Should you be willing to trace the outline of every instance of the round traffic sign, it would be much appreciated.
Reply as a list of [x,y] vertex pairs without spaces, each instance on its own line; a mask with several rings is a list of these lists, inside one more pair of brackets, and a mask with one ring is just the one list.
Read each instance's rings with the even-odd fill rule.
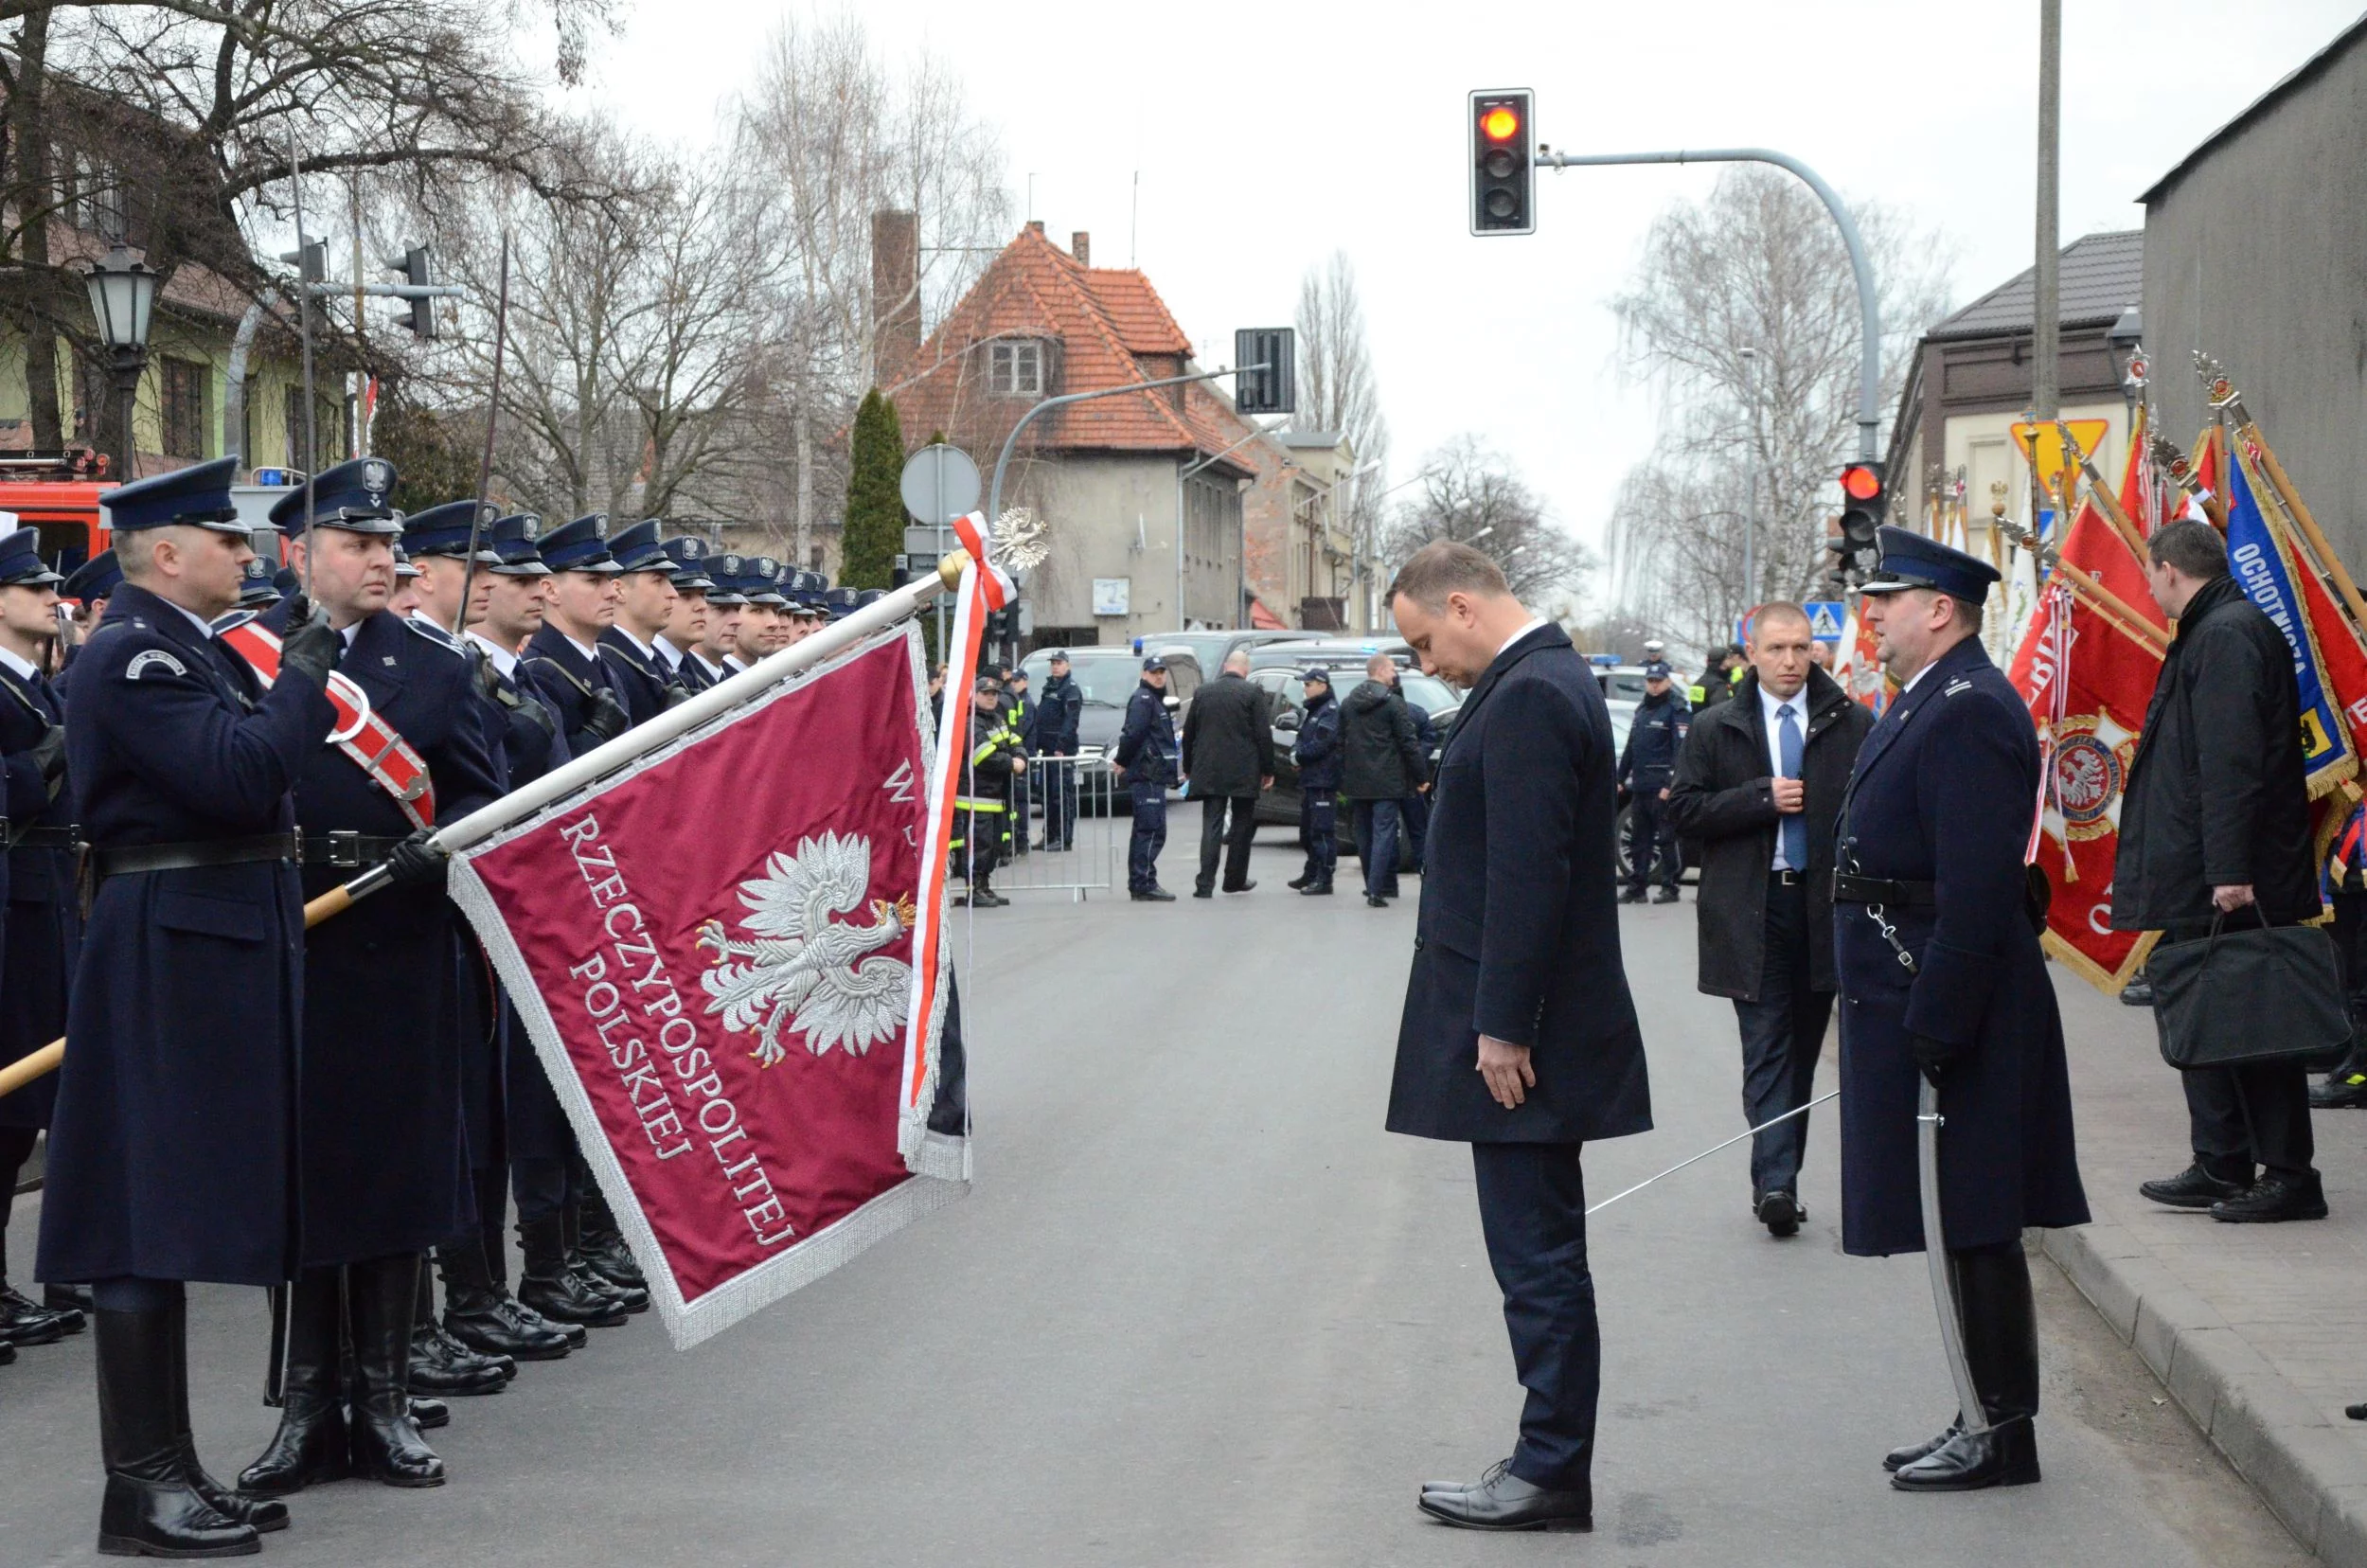
[[976,508],[981,495],[980,471],[967,454],[954,446],[939,443],[922,447],[909,457],[901,472],[899,485],[901,499],[907,511],[923,525],[942,526]]

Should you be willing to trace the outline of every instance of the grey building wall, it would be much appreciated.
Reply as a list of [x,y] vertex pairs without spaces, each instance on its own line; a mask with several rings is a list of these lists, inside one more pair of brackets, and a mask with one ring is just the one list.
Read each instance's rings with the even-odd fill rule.
[[[1163,454],[1070,454],[1031,463],[1010,495],[1037,509],[1046,522],[1049,555],[1023,585],[1037,628],[1094,629],[1099,645],[1116,645],[1143,633],[1178,630],[1185,624],[1234,625],[1239,589],[1241,502],[1230,469],[1212,467],[1185,481],[1187,525],[1184,537],[1182,611],[1178,609],[1177,531],[1178,457]],[[1122,617],[1093,615],[1095,579],[1127,579],[1131,613]]]
[[2198,347],[2221,360],[2307,505],[2355,574],[2367,564],[2367,32],[2356,29],[2198,152],[2146,195],[2143,321],[2164,432],[2183,449],[2207,419],[2206,397],[2191,365]]

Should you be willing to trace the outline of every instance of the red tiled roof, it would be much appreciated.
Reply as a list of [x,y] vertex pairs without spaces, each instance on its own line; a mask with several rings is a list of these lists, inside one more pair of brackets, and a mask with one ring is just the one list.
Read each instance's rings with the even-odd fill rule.
[[[1059,391],[1076,392],[1121,386],[1181,373],[1191,344],[1145,275],[1136,269],[1091,269],[1062,251],[1033,225],[1022,229],[924,345],[916,362],[887,389],[898,404],[902,428],[916,440],[940,429],[964,446],[999,442],[1026,403],[988,393],[988,362],[977,347],[993,339],[1046,339],[1059,345]],[[1254,428],[1204,385],[1150,390],[1073,405],[1031,425],[1026,442],[1036,451],[1219,452],[1251,436]],[[1244,472],[1257,469],[1255,441],[1234,455]]]

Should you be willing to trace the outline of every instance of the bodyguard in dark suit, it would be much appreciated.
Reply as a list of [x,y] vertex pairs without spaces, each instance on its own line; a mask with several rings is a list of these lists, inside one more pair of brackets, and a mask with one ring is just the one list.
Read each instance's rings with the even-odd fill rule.
[[1526,1401],[1515,1452],[1475,1483],[1429,1483],[1418,1503],[1425,1513],[1468,1528],[1518,1529],[1590,1523],[1600,1350],[1593,1281],[1587,1265],[1581,1149],[1585,1142],[1640,1132],[1651,1126],[1645,1056],[1621,959],[1613,871],[1614,752],[1600,686],[1563,632],[1520,605],[1494,562],[1468,545],[1440,542],[1419,549],[1399,573],[1390,596],[1398,629],[1430,670],[1469,690],[1437,773],[1433,824],[1386,1125],[1396,1132],[1471,1143],[1481,1219]]
[[[250,1490],[279,1495],[353,1470],[398,1487],[440,1485],[443,1464],[422,1440],[408,1410],[409,1368],[421,1255],[472,1222],[463,1114],[456,984],[457,916],[444,894],[445,862],[395,792],[342,747],[315,742],[294,788],[310,899],[380,864],[392,874],[390,886],[305,936],[304,1048],[299,1078],[301,1266],[287,1295],[281,1429],[240,1482]],[[498,793],[469,663],[451,635],[388,612],[400,520],[386,499],[397,477],[384,458],[362,458],[326,471],[275,507],[271,519],[288,537],[289,559],[342,640],[338,668],[426,765],[436,820],[455,821]],[[340,1375],[340,1338],[348,1340],[356,1381],[349,1426]],[[284,632],[293,610],[280,606],[262,624]]]
[[522,668],[561,714],[563,734],[571,756],[581,755],[624,732],[633,720],[618,691],[610,663],[597,651],[600,633],[614,623],[617,597],[614,579],[619,569],[607,549],[607,515],[595,512],[543,534],[538,548],[551,574],[543,626],[528,640]]
[[104,496],[126,580],[113,594],[107,626],[78,663],[67,752],[97,883],[76,970],[50,1139],[38,1274],[45,1280],[93,1282],[102,1442],[108,1477],[100,1525],[101,1549],[194,1555],[256,1550],[256,1531],[285,1525],[285,1506],[230,1495],[198,1465],[188,1423],[184,1280],[270,1286],[295,1274],[300,1243],[295,1168],[302,914],[291,786],[335,720],[322,690],[337,647],[328,624],[307,622],[286,639],[279,680],[269,689],[210,633],[209,620],[234,607],[250,545],[228,490],[239,460],[230,456],[117,489]]
[[1754,612],[1748,647],[1752,667],[1733,699],[1693,719],[1664,805],[1675,832],[1700,845],[1698,986],[1703,992],[1733,998],[1741,1032],[1745,1126],[1766,1128],[1753,1138],[1751,1170],[1753,1214],[1778,1238],[1795,1235],[1806,1213],[1797,1195],[1814,1079],[1836,993],[1832,936],[1833,828],[1859,748],[1874,717],[1811,661],[1812,639],[1806,614],[1796,604],[1772,603]]
[[2023,1229],[2084,1224],[2090,1218],[2077,1168],[2062,1034],[2052,985],[2029,910],[2025,861],[2040,761],[2028,708],[1978,641],[1982,602],[1999,574],[1986,563],[1895,526],[1880,529],[1882,560],[1860,612],[1902,689],[1861,745],[1838,831],[1834,885],[1835,953],[1842,995],[1842,1241],[1852,1256],[1882,1256],[1924,1250],[1915,1117],[1921,1082],[1938,1087],[1940,1209],[1970,1370],[1990,1431],[1970,1434],[1959,1427],[1887,1457],[1900,1490],[1954,1490],[2037,1481],[2038,1352]]
[[[68,982],[80,931],[75,887],[74,803],[67,775],[63,706],[41,668],[57,635],[56,585],[62,579],[39,558],[37,530],[23,527],[0,539],[0,770],[5,770],[6,854],[0,857],[0,907],[6,911],[0,963],[0,1063],[11,1062],[43,1047],[65,1033]],[[33,1302],[9,1282],[6,1228],[16,1178],[55,1102],[56,1075],[48,1075],[0,1100],[0,1347],[45,1345],[84,1329],[85,1313],[67,1302],[54,1308]]]
[[1246,651],[1238,650],[1227,656],[1219,677],[1199,690],[1184,726],[1180,759],[1192,794],[1201,800],[1203,818],[1196,898],[1211,898],[1216,887],[1221,848],[1224,892],[1247,892],[1255,884],[1247,877],[1259,794],[1272,785],[1274,767],[1270,703],[1266,692],[1246,680],[1250,661]]

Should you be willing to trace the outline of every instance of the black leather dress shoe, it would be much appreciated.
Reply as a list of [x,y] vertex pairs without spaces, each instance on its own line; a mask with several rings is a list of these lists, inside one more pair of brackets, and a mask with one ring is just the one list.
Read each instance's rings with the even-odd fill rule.
[[1935,1452],[1962,1432],[1961,1417],[1957,1417],[1939,1435],[1926,1441],[1893,1450],[1883,1458],[1882,1467],[1886,1471],[1895,1472]]
[[1150,888],[1131,890],[1129,897],[1134,901],[1175,901],[1175,895],[1163,888],[1154,886]]
[[0,1317],[14,1315],[21,1317],[38,1315],[54,1320],[63,1335],[76,1335],[85,1330],[88,1319],[83,1309],[71,1305],[58,1306],[44,1302],[38,1305],[14,1288],[0,1281]]
[[1288,882],[1285,885],[1295,891],[1306,888],[1313,879],[1303,875]]
[[87,1285],[62,1284],[48,1284],[44,1287],[43,1305],[56,1310],[73,1310],[87,1314],[95,1310],[91,1291]]
[[562,1331],[538,1317],[530,1319],[515,1299],[494,1290],[470,1287],[449,1287],[442,1327],[452,1338],[474,1350],[517,1361],[561,1360],[570,1352],[570,1341]]
[[2313,1170],[2298,1176],[2273,1171],[2265,1174],[2243,1193],[2212,1204],[2209,1211],[2213,1219],[2226,1222],[2271,1222],[2324,1220],[2329,1213],[2319,1174]]
[[1191,897],[1197,900],[1212,900],[1214,896],[1214,888],[1202,886],[1196,886]]
[[432,1395],[474,1396],[500,1394],[515,1372],[515,1363],[508,1363],[508,1371],[502,1369],[507,1358],[496,1359],[483,1355],[447,1335],[433,1318],[413,1325],[408,1374],[409,1387]]
[[579,1268],[587,1268],[612,1286],[629,1290],[647,1291],[647,1280],[620,1234],[593,1235],[587,1232],[577,1250],[576,1260]]
[[2013,1417],[1979,1434],[1960,1431],[1930,1454],[1898,1470],[1892,1475],[1891,1487],[1903,1491],[1960,1491],[2035,1484],[2041,1480],[2033,1422],[2027,1417]]
[[0,1284],[0,1339],[21,1348],[56,1344],[68,1333],[63,1316],[33,1302],[11,1288]]
[[1764,1194],[1755,1204],[1755,1215],[1773,1238],[1789,1238],[1796,1235],[1807,1214],[1792,1191],[1776,1189]]
[[1416,1506],[1425,1513],[1455,1527],[1483,1530],[1514,1531],[1557,1529],[1592,1530],[1592,1489],[1551,1489],[1539,1488],[1510,1473],[1508,1461],[1500,1461],[1479,1481],[1460,1489],[1424,1489]]
[[1330,881],[1326,880],[1308,884],[1298,889],[1303,896],[1330,896],[1334,894],[1334,887]]
[[1226,887],[1221,890],[1229,894],[1243,894],[1253,891],[1257,884],[1255,880],[1247,880],[1239,887]]
[[2154,1004],[2154,988],[2149,978],[2141,974],[2123,988],[2118,998],[2123,1005],[2131,1007],[2149,1007]]
[[2367,1106],[2367,1070],[2354,1069],[2337,1071],[2321,1083],[2311,1084],[2308,1093],[2311,1109],[2342,1109]]
[[1628,888],[1622,891],[1617,900],[1620,904],[1641,904],[1646,901],[1646,894],[1645,890],[1640,888]]
[[2219,1179],[2203,1170],[2198,1164],[2191,1166],[2175,1177],[2145,1182],[2139,1188],[2141,1196],[2166,1206],[2195,1209],[2210,1209],[2215,1203],[2243,1195],[2251,1184]]
[[1373,908],[1388,908],[1388,900],[1384,898],[1367,894],[1365,900],[1367,906]]
[[1679,902],[1681,899],[1680,890],[1675,887],[1662,887],[1653,894],[1651,901],[1655,904],[1667,904]]

